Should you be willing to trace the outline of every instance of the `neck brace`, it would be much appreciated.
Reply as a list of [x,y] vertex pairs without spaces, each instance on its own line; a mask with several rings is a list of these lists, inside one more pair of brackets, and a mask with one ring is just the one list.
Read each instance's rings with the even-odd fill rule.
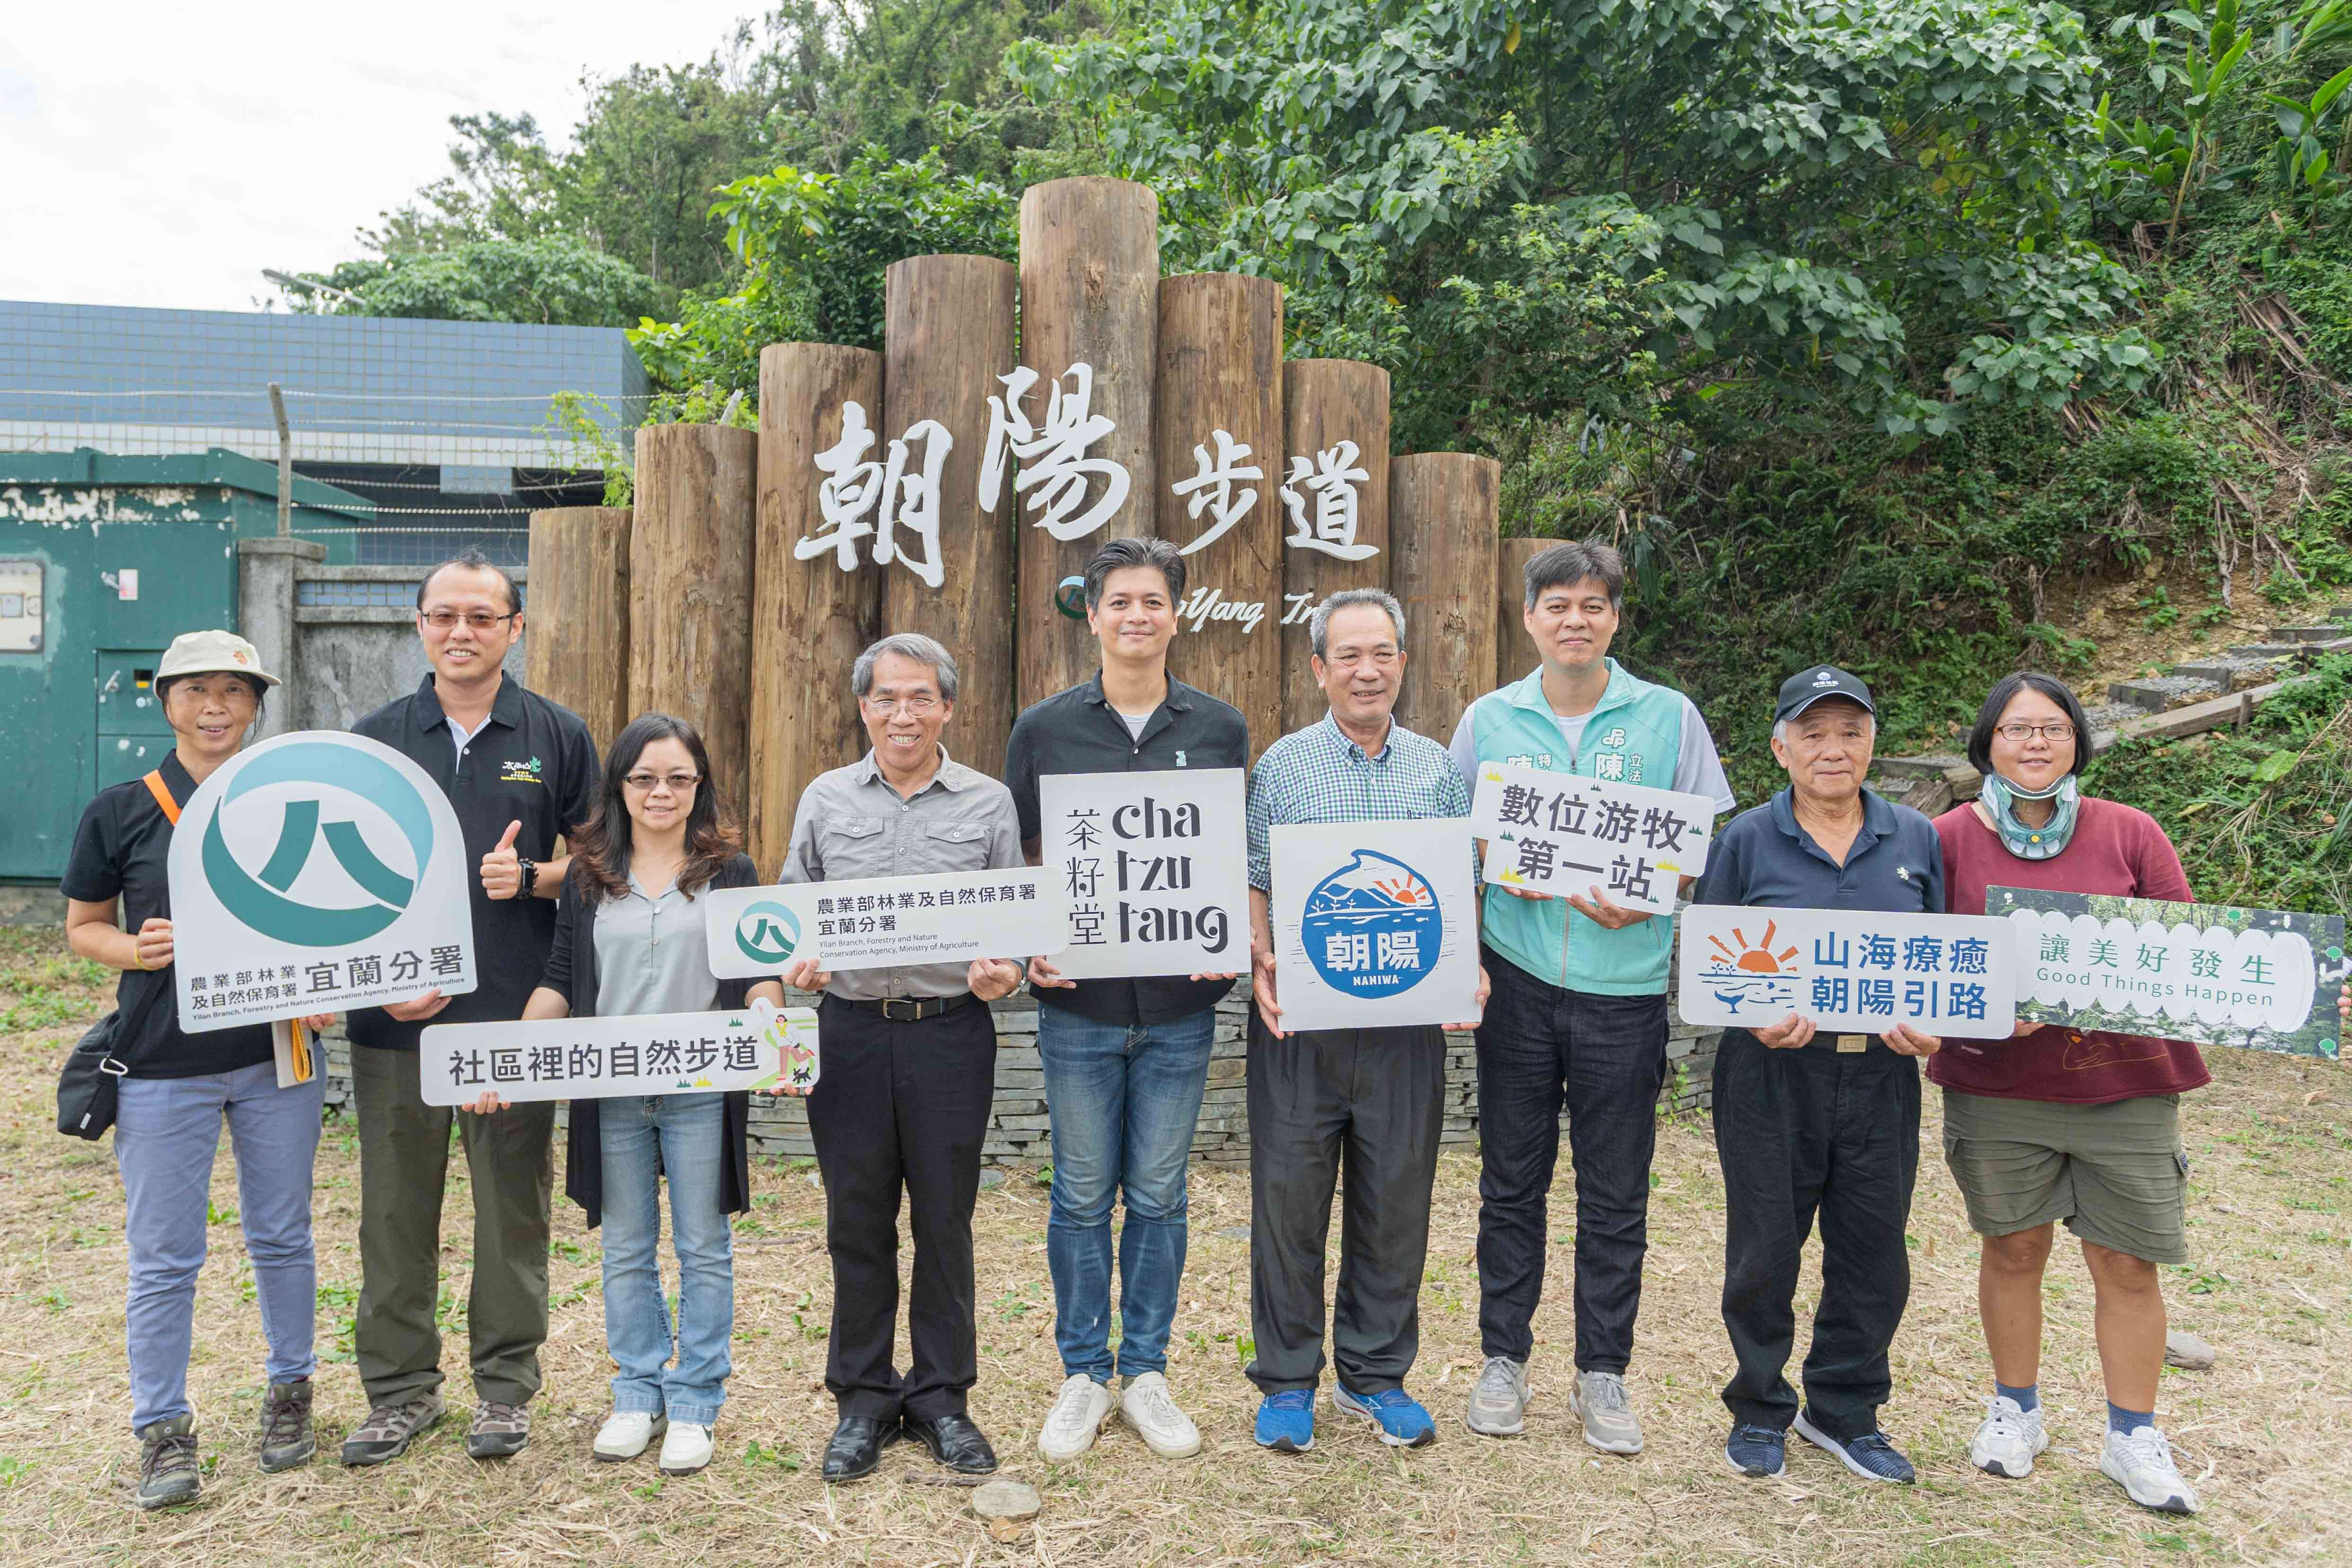
[[[2006,849],[2018,858],[2030,860],[2048,859],[2064,851],[2078,818],[2079,793],[2075,775],[2070,773],[2051,787],[2036,792],[2025,791],[1995,773],[1984,777],[1980,797]],[[2015,812],[2015,803],[2019,801],[2055,800],[2053,813],[2048,824],[2035,827],[2021,821]]]

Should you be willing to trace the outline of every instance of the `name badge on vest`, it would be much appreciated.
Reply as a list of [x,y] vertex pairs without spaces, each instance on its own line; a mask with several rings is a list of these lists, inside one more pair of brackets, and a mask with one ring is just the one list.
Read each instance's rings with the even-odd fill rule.
[[1840,1053],[1861,1053],[1866,1050],[1868,1038],[1865,1035],[1843,1034],[1837,1037],[1835,1049]]

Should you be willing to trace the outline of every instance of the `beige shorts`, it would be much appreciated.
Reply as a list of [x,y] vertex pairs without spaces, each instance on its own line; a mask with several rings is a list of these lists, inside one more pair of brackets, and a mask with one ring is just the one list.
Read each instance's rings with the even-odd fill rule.
[[2189,1164],[2179,1130],[2179,1095],[2152,1096],[2091,1106],[1973,1095],[1948,1089],[1943,1095],[1945,1154],[1976,1232],[1988,1237],[2008,1235],[2063,1219],[2081,1239],[2158,1264],[2186,1263],[2185,1200]]

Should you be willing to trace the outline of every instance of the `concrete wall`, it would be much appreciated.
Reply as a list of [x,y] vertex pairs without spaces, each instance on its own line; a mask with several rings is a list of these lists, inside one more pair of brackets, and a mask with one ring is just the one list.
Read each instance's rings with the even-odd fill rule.
[[[415,622],[414,595],[421,569],[399,566],[331,566],[308,563],[298,569],[290,584],[296,599],[286,616],[294,647],[289,700],[280,704],[284,719],[272,729],[349,729],[353,721],[394,697],[415,691],[428,669]],[[504,660],[505,674],[520,682],[524,677],[528,634],[527,630]]]

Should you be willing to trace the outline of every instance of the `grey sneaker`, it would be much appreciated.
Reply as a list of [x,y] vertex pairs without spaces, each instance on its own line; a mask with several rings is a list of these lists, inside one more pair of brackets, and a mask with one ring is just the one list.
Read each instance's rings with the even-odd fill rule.
[[398,1405],[380,1405],[372,1408],[365,1421],[345,1439],[341,1450],[341,1461],[347,1466],[371,1466],[386,1462],[404,1453],[414,1439],[438,1423],[444,1415],[445,1404],[437,1392],[420,1394]]
[[313,1384],[307,1379],[289,1384],[271,1384],[268,1389],[259,1417],[259,1465],[264,1472],[275,1473],[305,1465],[315,1456],[316,1446],[312,1417]]
[[1640,1423],[1632,1411],[1621,1374],[1589,1370],[1579,1373],[1569,1396],[1571,1409],[1581,1417],[1585,1442],[1595,1448],[1607,1453],[1630,1456],[1642,1452],[1643,1439]]
[[2099,1466],[2101,1472],[2122,1487],[2136,1503],[2151,1510],[2179,1514],[2195,1514],[2200,1505],[2191,1486],[2179,1475],[2164,1433],[2154,1426],[2142,1426],[2127,1435],[2108,1431]]
[[520,1451],[530,1441],[530,1418],[526,1407],[482,1399],[477,1405],[467,1443],[468,1456],[479,1459],[509,1457]]
[[1517,1436],[1523,1432],[1528,1394],[1525,1363],[1500,1356],[1489,1357],[1470,1397],[1465,1413],[1465,1423],[1473,1432],[1487,1436]]
[[152,1510],[195,1501],[200,1491],[201,1480],[192,1417],[183,1416],[150,1424],[136,1434],[142,1443],[139,1485],[134,1499],[142,1510]]

